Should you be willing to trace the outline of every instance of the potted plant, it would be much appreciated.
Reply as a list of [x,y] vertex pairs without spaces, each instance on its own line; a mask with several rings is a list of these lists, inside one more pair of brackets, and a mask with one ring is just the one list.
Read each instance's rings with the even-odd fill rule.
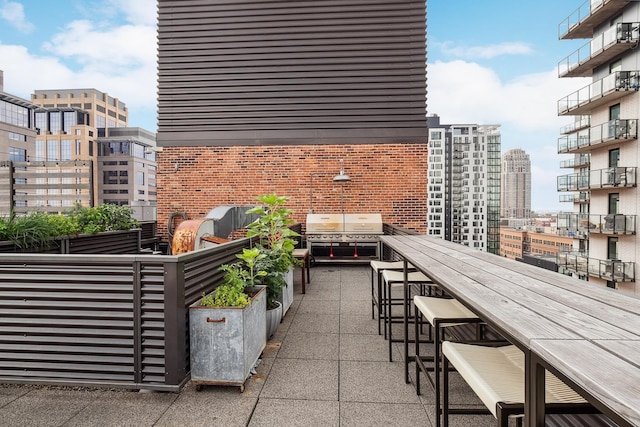
[[259,268],[258,264],[265,255],[261,253],[259,248],[243,249],[243,254],[236,255],[241,261],[219,267],[225,272],[223,281],[210,295],[203,295],[201,299],[189,307],[190,356],[191,370],[191,378],[199,390],[203,384],[226,385],[237,385],[243,392],[245,383],[266,345],[266,287],[258,286],[260,278],[266,276],[267,272]]
[[258,237],[259,241],[257,245],[265,256],[260,261],[261,268],[268,273],[260,281],[267,286],[267,300],[268,308],[274,308],[278,299],[282,304],[283,316],[287,312],[293,300],[293,269],[298,262],[293,253],[297,242],[294,238],[300,235],[288,227],[295,221],[289,218],[293,210],[283,207],[289,197],[273,194],[257,196],[257,200],[263,204],[247,211],[247,214],[259,215],[257,219],[248,226],[247,237]]

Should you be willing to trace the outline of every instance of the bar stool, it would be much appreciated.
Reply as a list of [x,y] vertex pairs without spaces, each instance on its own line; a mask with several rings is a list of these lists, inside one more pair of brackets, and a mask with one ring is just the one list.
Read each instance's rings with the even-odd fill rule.
[[[392,342],[394,342],[392,335],[392,325],[395,319],[404,319],[405,316],[399,317],[392,316],[392,305],[400,305],[409,304],[411,300],[409,299],[405,302],[404,298],[398,299],[393,299],[391,293],[393,288],[404,286],[404,271],[386,270],[382,270],[382,278],[384,283],[383,294],[383,300],[386,304],[384,305],[385,309],[383,313],[384,324],[387,338],[389,343],[389,362],[393,361],[392,354]],[[407,282],[408,286],[416,285],[420,286],[420,294],[424,296],[424,288],[428,286],[430,295],[433,289],[436,285],[430,278],[420,271],[415,271],[407,273]],[[408,364],[407,359],[404,364]]]
[[[413,299],[415,309],[414,322],[416,377],[415,381],[416,393],[420,396],[420,373],[424,373],[435,391],[436,409],[436,426],[440,427],[440,416],[442,412],[441,399],[440,368],[441,346],[446,328],[465,323],[476,323],[476,337],[479,341],[482,337],[479,318],[456,299],[440,297],[432,297],[416,295]],[[426,320],[433,329],[433,340],[434,350],[433,357],[420,357],[419,332],[420,317]],[[429,368],[425,365],[425,361],[433,361],[433,379],[429,374]]]
[[[369,262],[372,270],[371,279],[371,288],[372,310],[372,319],[375,319],[375,312],[377,307],[378,323],[378,334],[381,335],[381,315],[385,302],[382,298],[382,272],[385,270],[404,271],[404,261],[385,261],[373,260]],[[374,277],[377,276],[377,293],[374,284]],[[415,271],[415,268],[409,264],[408,267],[409,271]],[[386,327],[385,329],[385,340],[386,338]]]

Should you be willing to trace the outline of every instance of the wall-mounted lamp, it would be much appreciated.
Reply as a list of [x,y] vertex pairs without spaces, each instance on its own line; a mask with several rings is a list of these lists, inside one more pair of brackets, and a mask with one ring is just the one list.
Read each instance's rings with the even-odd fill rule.
[[351,180],[351,178],[344,172],[343,159],[340,159],[340,173],[333,178],[334,183],[335,182],[347,182]]

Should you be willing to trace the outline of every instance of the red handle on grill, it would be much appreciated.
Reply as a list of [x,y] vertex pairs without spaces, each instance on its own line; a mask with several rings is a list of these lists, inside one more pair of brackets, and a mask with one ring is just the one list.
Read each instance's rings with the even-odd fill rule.
[[332,242],[330,242],[330,247],[329,258],[333,258],[334,257],[332,249]]
[[356,258],[358,258],[357,247],[357,242],[354,242],[354,253],[353,257]]

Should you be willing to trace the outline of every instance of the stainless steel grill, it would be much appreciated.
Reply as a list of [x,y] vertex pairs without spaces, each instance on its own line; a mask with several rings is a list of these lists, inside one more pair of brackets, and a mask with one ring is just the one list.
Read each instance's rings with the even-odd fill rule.
[[372,259],[379,259],[379,236],[383,234],[381,214],[368,213],[364,214],[307,214],[306,230],[307,246],[310,250],[315,262],[367,262]]

